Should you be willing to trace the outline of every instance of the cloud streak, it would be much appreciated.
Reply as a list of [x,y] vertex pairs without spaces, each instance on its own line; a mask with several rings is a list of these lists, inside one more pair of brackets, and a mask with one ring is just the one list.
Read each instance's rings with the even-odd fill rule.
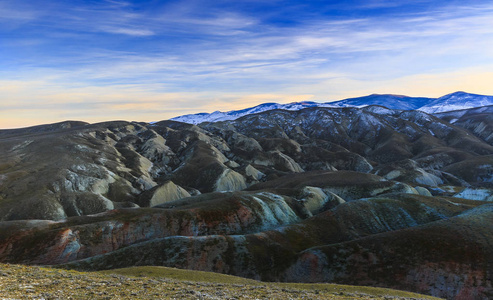
[[[0,17],[0,34],[9,37],[0,51],[5,60],[0,60],[0,106],[6,115],[10,109],[29,110],[53,107],[53,118],[70,117],[88,120],[102,117],[98,110],[107,109],[116,112],[106,117],[121,119],[130,116],[125,112],[133,110],[144,121],[158,120],[190,112],[234,109],[269,101],[283,102],[295,99],[338,100],[344,97],[357,96],[366,91],[382,93],[409,90],[413,95],[436,96],[461,89],[472,92],[493,94],[493,90],[470,70],[489,77],[488,66],[493,65],[493,5],[485,1],[473,1],[471,5],[456,4],[452,1],[394,1],[391,5],[382,1],[349,1],[343,5],[332,3],[316,7],[304,1],[281,7],[256,1],[220,2],[215,5],[204,1],[156,2],[145,6],[136,1],[106,0],[95,6],[86,1],[53,1],[43,7],[30,0],[22,4],[12,1],[0,1],[0,9],[8,13],[13,21],[8,23],[7,17]],[[455,78],[452,85],[442,83],[448,78]],[[54,104],[60,105],[60,110],[55,109]],[[421,89],[415,82],[422,82]],[[416,78],[428,78],[424,82]],[[0,127],[10,126],[4,122]]]

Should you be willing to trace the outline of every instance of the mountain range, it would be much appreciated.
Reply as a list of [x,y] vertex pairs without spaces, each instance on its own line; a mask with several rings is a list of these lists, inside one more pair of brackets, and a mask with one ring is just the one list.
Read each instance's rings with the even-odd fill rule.
[[416,292],[448,299],[493,299],[493,105],[431,114],[418,110],[403,110],[368,104],[369,99],[382,97],[369,96],[365,99],[349,100],[354,106],[330,107],[292,105],[293,110],[276,109],[247,114],[233,120],[192,124],[168,120],[150,123],[115,121],[92,124],[74,121],[0,131],[0,263],[50,266],[85,271],[107,270],[138,266],[162,266],[227,274],[265,281],[329,283],[383,287]]
[[317,107],[363,107],[371,105],[377,105],[398,110],[418,110],[430,113],[436,113],[493,105],[493,96],[487,96],[461,92],[456,92],[438,98],[414,97],[386,94],[374,94],[367,96],[323,103],[307,101],[286,104],[268,103],[261,104],[251,108],[226,112],[216,111],[212,113],[202,113],[185,115],[173,118],[171,120],[193,124],[198,124],[204,122],[213,122],[230,120],[234,120],[246,115],[277,109],[292,110],[299,110],[304,108]]

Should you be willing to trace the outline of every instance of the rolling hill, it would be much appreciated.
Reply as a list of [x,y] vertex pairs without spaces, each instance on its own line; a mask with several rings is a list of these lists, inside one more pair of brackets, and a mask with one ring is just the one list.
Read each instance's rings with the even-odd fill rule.
[[266,281],[297,282],[319,282],[386,287],[451,299],[488,299],[492,297],[493,226],[493,149],[489,108],[431,115],[419,110],[398,110],[371,105],[363,107],[311,107],[293,110],[276,109],[245,115],[236,119],[195,125],[169,120],[153,123],[116,121],[93,124],[72,121],[0,132],[0,263],[46,265],[86,271],[106,270],[139,266],[161,266],[221,273]]

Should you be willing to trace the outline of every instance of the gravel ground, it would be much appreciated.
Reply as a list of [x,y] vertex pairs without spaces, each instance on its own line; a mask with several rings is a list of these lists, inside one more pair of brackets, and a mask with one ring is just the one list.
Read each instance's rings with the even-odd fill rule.
[[118,275],[105,275],[97,273],[84,273],[72,271],[16,265],[6,265],[0,264],[0,299],[150,299],[284,299],[416,299],[414,298],[402,298],[391,296],[375,296],[359,293],[351,293],[344,291],[317,289],[294,289],[268,284],[258,283],[260,285],[240,284],[207,283],[199,282],[183,281],[161,278],[135,277],[129,277]]

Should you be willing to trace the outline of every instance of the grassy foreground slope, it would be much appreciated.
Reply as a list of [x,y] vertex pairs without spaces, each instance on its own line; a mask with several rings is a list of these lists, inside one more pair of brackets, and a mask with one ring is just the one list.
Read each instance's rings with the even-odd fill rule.
[[175,269],[162,267],[136,267],[99,272],[86,273],[66,270],[16,265],[0,264],[0,295],[5,299],[127,299],[390,299],[439,299],[432,297],[407,292],[378,288],[323,284],[302,284],[268,283],[214,273]]

